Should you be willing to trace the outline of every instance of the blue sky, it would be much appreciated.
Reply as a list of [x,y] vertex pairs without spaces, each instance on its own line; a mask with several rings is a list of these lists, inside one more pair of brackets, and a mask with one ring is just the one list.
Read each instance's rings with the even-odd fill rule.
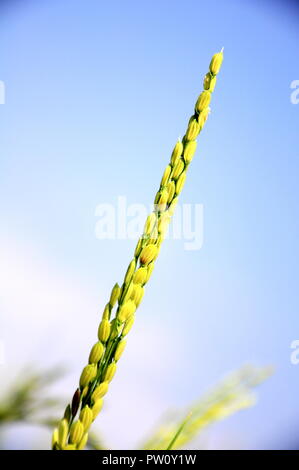
[[[229,371],[249,362],[259,365],[274,364],[277,373],[259,389],[259,405],[220,424],[210,431],[215,446],[232,445],[240,435],[242,447],[255,448],[289,446],[298,430],[299,406],[297,397],[299,366],[290,364],[291,342],[299,337],[298,304],[298,135],[299,105],[291,104],[291,82],[298,79],[298,10],[293,2],[222,2],[134,1],[64,1],[3,2],[0,23],[0,77],[6,88],[5,104],[0,106],[0,172],[2,300],[0,304],[5,357],[1,375],[18,369],[22,362],[34,361],[38,364],[63,362],[70,366],[70,384],[75,383],[90,344],[94,341],[98,317],[116,280],[120,283],[135,244],[133,240],[98,240],[95,236],[95,208],[102,203],[116,204],[117,196],[126,196],[128,202],[150,205],[175,141],[183,134],[213,53],[224,47],[225,58],[211,105],[212,112],[201,136],[181,199],[183,203],[204,204],[204,243],[200,251],[185,251],[182,240],[166,240],[139,313],[137,324],[129,342],[128,361],[124,359],[103,419],[103,428],[118,417],[133,419],[127,440],[137,439],[136,428],[141,410],[147,409],[142,425],[146,430],[168,405],[185,405]],[[110,427],[111,446],[134,446]],[[132,405],[121,406],[117,388],[125,389]],[[21,432],[18,443],[26,447],[26,439]],[[72,389],[64,388],[66,398]],[[157,335],[158,347],[152,345]]]

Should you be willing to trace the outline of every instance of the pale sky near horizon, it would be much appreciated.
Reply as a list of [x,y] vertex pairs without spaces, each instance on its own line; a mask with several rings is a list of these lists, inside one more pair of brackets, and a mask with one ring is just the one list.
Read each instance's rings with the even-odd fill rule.
[[[1,206],[0,255],[0,325],[5,357],[0,369],[1,383],[7,386],[8,380],[30,361],[40,367],[63,363],[71,370],[61,390],[68,398],[95,339],[97,322],[115,281],[120,283],[136,243],[132,240],[100,240],[95,237],[98,204],[117,204],[117,198],[124,195],[129,205],[139,203],[149,208],[176,139],[183,134],[212,55],[224,46],[224,60],[211,105],[212,111],[202,134],[180,202],[203,207],[203,243],[200,250],[186,250],[183,240],[166,240],[138,315],[138,320],[107,401],[102,427],[112,448],[132,447],[169,406],[184,406],[232,370],[249,362],[257,365],[274,364],[276,374],[258,389],[259,404],[209,429],[208,440],[209,447],[276,448],[298,445],[299,415],[298,389],[299,367],[290,363],[292,341],[299,338],[298,301],[298,140],[299,104],[291,103],[292,81],[299,80],[298,9],[295,2],[234,0],[223,2],[176,1],[54,1],[1,2],[0,9],[0,79],[5,85],[5,104],[0,105],[0,202]],[[7,447],[47,446],[48,434],[42,433],[42,443],[36,430],[29,434],[23,428],[7,438]]]

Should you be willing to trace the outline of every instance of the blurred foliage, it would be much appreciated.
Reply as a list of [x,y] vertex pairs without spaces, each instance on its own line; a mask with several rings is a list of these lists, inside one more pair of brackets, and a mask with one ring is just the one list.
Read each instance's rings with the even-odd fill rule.
[[92,431],[90,431],[89,434],[88,439],[87,448],[95,450],[103,450],[107,449],[101,436],[99,436],[99,434]]
[[[251,366],[245,366],[227,377],[213,389],[185,411],[174,411],[168,414],[157,428],[141,447],[148,450],[178,449],[193,441],[196,436],[205,428],[215,422],[225,418],[245,408],[252,406],[256,401],[256,396],[252,390],[272,374],[272,368],[258,368]],[[48,399],[49,386],[55,383],[65,372],[61,369],[54,368],[42,373],[26,368],[25,373],[20,374],[21,379],[12,384],[9,390],[1,400],[0,409],[0,428],[16,422],[47,426],[51,428],[57,423],[56,413],[63,407],[64,401],[58,398]],[[97,434],[90,431],[88,445],[90,449],[100,450],[105,449],[102,438]]]
[[[36,371],[31,367],[27,367],[19,374],[22,379],[18,379],[12,383],[7,393],[1,398],[0,405],[0,430],[3,430],[10,425],[16,423],[22,423],[40,426],[45,426],[51,429],[56,426],[59,419],[59,414],[65,403],[65,399],[55,398],[48,398],[49,394],[49,387],[57,382],[61,377],[65,375],[65,370],[57,367],[41,372]],[[105,449],[101,438],[92,431],[89,436],[88,448],[98,450]]]
[[256,396],[253,389],[271,375],[273,371],[271,367],[257,368],[248,365],[233,373],[228,376],[213,389],[192,405],[187,410],[179,412],[175,411],[168,414],[151,436],[141,447],[148,450],[180,449],[194,440],[195,437],[203,430],[215,422],[223,419],[243,409],[250,407],[256,403]]
[[[22,379],[17,379],[11,386],[8,392],[1,398],[0,407],[0,427],[15,422],[23,422],[32,424],[53,425],[55,421],[52,416],[56,409],[63,407],[63,401],[58,398],[47,398],[48,388],[64,375],[64,370],[58,367],[40,373],[29,367],[19,374]],[[47,417],[48,413],[51,417]],[[45,410],[47,414],[45,417]]]

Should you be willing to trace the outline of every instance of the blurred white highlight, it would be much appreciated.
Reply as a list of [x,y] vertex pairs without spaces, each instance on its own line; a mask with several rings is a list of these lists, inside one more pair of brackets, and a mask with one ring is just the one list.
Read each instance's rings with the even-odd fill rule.
[[0,340],[0,365],[6,364],[5,363],[5,351],[4,342]]

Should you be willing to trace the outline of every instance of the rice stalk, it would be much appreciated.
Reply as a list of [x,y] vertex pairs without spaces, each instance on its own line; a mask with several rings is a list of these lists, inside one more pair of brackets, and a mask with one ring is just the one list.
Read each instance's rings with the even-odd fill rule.
[[220,69],[223,58],[223,50],[213,56],[210,63],[209,72],[204,76],[203,89],[197,100],[194,112],[189,121],[187,130],[182,140],[178,140],[173,150],[170,161],[165,170],[161,180],[159,188],[154,200],[154,210],[147,218],[143,233],[139,240],[121,286],[117,284],[113,287],[109,301],[105,307],[98,330],[98,341],[93,346],[89,356],[89,362],[84,368],[81,374],[78,388],[75,392],[71,403],[67,406],[63,417],[54,431],[52,441],[52,448],[56,450],[83,449],[87,443],[89,427],[101,410],[103,405],[103,397],[107,393],[109,385],[115,374],[118,362],[125,347],[125,338],[133,325],[136,311],[144,294],[144,288],[149,280],[169,223],[173,214],[178,201],[178,197],[182,190],[185,183],[187,170],[194,156],[196,148],[196,138],[201,131],[208,117],[211,98],[216,82],[216,76]]

